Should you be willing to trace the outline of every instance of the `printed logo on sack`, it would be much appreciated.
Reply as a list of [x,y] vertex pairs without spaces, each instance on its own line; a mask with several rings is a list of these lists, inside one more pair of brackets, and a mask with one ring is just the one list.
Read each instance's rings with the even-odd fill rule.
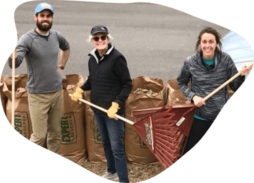
[[100,134],[98,128],[97,128],[95,119],[94,117],[90,124],[90,128],[91,128],[94,134],[94,140],[96,144],[102,144],[102,142]]
[[29,127],[28,115],[27,112],[15,112],[14,115],[14,126],[15,130],[16,130],[22,135],[28,139],[30,138],[30,133],[31,135]]
[[61,135],[62,137],[61,144],[69,144],[76,143],[77,139],[76,125],[74,115],[73,113],[64,113],[63,115],[62,113],[61,124]]
[[[140,145],[141,148],[148,148],[148,147],[144,141],[139,137]],[[137,135],[138,135],[138,134],[137,133]]]
[[95,136],[95,142],[99,144],[101,144],[102,143],[101,136],[100,136],[98,128],[97,127],[94,134]]

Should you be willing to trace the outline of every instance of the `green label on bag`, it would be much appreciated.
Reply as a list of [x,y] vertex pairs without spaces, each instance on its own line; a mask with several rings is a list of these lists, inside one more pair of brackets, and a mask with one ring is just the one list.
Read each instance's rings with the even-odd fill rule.
[[148,147],[144,141],[139,137],[140,143],[140,147],[143,148],[148,148]]
[[76,143],[77,139],[76,125],[73,113],[64,113],[66,114],[62,114],[61,123],[61,134],[62,138],[61,140],[61,144],[67,144]]
[[28,139],[30,138],[30,132],[29,125],[28,116],[27,112],[15,112],[14,117],[14,126],[15,130],[19,132],[22,135]]
[[96,124],[95,118],[94,117],[90,124],[90,128],[92,129],[94,135],[94,139],[96,144],[102,144],[102,142],[100,134],[98,128]]
[[94,134],[95,134],[95,142],[98,143],[102,143],[101,137],[99,132],[98,129],[97,127]]

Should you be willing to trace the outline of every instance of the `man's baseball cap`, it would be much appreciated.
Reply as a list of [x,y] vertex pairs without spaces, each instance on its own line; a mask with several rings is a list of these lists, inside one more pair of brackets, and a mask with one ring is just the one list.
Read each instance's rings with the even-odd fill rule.
[[91,31],[91,35],[93,35],[97,33],[103,33],[108,34],[109,33],[107,28],[105,26],[101,25],[97,25],[93,27]]
[[43,3],[40,3],[36,6],[35,11],[35,15],[39,13],[44,10],[50,10],[52,12],[52,16],[54,13],[52,5],[49,4],[45,2],[41,2]]

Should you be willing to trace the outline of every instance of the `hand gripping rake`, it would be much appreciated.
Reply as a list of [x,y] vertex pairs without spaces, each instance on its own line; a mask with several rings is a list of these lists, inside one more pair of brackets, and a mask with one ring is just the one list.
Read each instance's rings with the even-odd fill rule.
[[[78,100],[93,107],[98,109],[106,113],[107,113],[107,110],[90,102],[80,98]],[[116,115],[116,119],[117,118],[132,125],[134,124],[134,122],[127,119],[123,117],[116,114],[115,117]],[[69,96],[72,96],[72,94],[69,94]]]
[[[156,108],[140,110],[133,110],[132,115],[135,119],[136,123],[133,125],[135,129],[146,144],[155,156],[165,169],[167,168],[180,158],[182,154],[190,131],[195,110],[197,106],[193,104],[183,104],[185,105],[165,106],[160,108]],[[231,78],[216,89],[204,98],[203,97],[203,101],[207,100],[239,76],[240,76],[241,72],[239,72]],[[253,63],[248,66],[249,69],[252,69]]]
[[[132,115],[136,118],[135,123],[123,117],[116,115],[117,118],[132,125],[151,151],[162,165],[166,169],[176,161],[178,160],[181,155],[186,139],[189,135],[190,130],[195,110],[197,106],[193,104],[183,104],[185,105],[168,106],[139,110],[133,110]],[[211,97],[225,86],[236,78],[242,74],[239,72],[231,78],[216,89],[203,99],[205,101]],[[79,98],[78,100],[102,111],[107,113],[107,110],[89,102],[83,99]]]

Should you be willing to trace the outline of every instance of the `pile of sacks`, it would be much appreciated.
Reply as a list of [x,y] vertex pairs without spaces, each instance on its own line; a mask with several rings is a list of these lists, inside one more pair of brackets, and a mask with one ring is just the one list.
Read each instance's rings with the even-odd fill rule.
[[[89,105],[82,103],[72,101],[69,95],[70,93],[74,93],[76,86],[81,87],[85,81],[81,75],[75,74],[71,75],[66,75],[66,79],[62,80],[63,88],[63,105],[61,125],[62,131],[61,129],[62,140],[60,150],[61,155],[78,164],[83,164],[87,159],[91,162],[106,162],[105,156],[100,136],[93,113]],[[152,108],[158,108],[167,105],[173,105],[186,104],[190,103],[180,90],[178,87],[176,79],[170,79],[166,86],[161,79],[155,79],[143,76],[133,78],[133,88],[126,102],[125,118],[135,122],[139,119],[132,117],[132,111],[134,110]],[[32,133],[32,127],[28,105],[27,91],[26,86],[27,78],[27,74],[23,74],[15,76],[15,101],[14,128],[23,136],[29,140]],[[132,125],[125,123],[125,129],[124,144],[127,160],[132,163],[145,164],[153,163],[158,161],[140,137]],[[12,77],[6,77],[2,75],[0,86],[2,106],[8,120],[11,124],[12,113]],[[83,98],[88,101],[90,101],[90,91],[85,91]],[[230,91],[231,95],[232,97],[232,91]]]

